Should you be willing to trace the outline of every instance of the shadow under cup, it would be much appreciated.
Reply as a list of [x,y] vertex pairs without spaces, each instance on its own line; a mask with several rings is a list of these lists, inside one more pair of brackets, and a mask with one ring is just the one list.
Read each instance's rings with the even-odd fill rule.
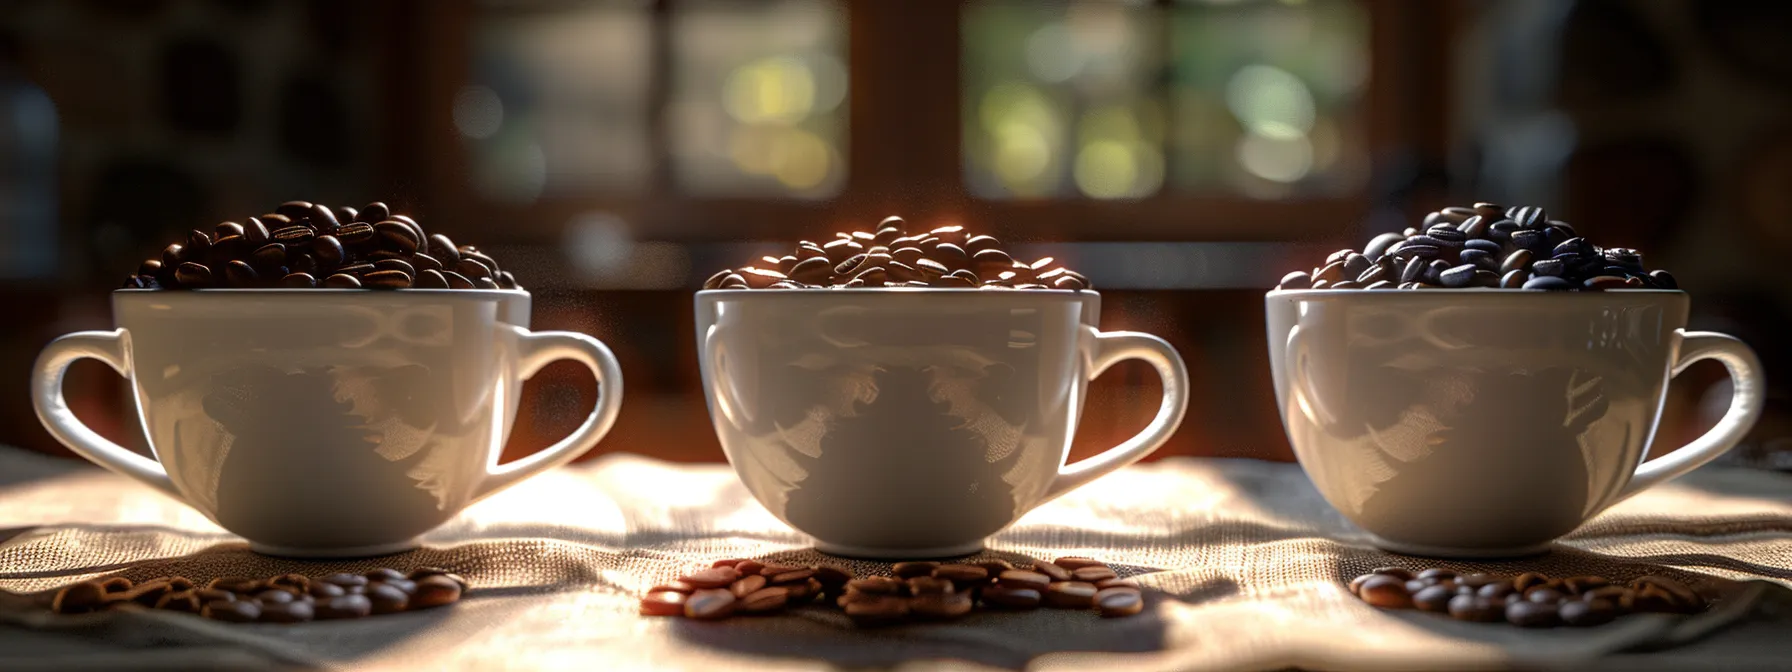
[[1391,550],[1431,555],[1503,555],[1539,551],[1615,500],[1643,460],[1655,432],[1667,382],[1678,356],[1689,305],[1685,293],[1644,291],[1561,294],[1474,292],[1308,292],[1273,292],[1266,300],[1273,375],[1282,418],[1300,463],[1329,502]]
[[499,324],[527,319],[527,295],[420,293],[291,294],[274,299],[219,293],[120,292],[113,303],[117,324],[128,332],[130,374],[145,431],[173,483],[188,502],[262,550],[279,554],[367,554],[414,545],[413,538],[457,514],[472,498],[514,415],[517,359],[509,351]]
[[1086,387],[1084,325],[1095,326],[1100,297],[1089,292],[921,292],[875,291],[782,292],[748,291],[699,293],[697,326],[704,384],[715,428],[729,459],[755,497],[780,519],[815,538],[821,551],[856,557],[941,557],[972,552],[1042,499],[1063,463],[1082,408]]

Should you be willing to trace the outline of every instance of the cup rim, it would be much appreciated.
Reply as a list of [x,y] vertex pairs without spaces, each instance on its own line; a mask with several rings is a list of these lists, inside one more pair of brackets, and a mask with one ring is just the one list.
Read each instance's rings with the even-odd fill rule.
[[479,296],[530,295],[525,289],[415,289],[327,288],[219,288],[197,289],[154,289],[122,288],[111,291],[115,295],[202,295],[225,296],[256,295],[284,295],[288,294],[305,295],[363,295],[378,294],[392,296],[415,294],[438,296],[452,295]]
[[1099,296],[1099,292],[1093,289],[1073,290],[1051,289],[1003,290],[986,290],[978,288],[895,287],[819,288],[797,289],[703,289],[695,293],[700,296],[771,295],[803,296],[849,294],[854,295],[882,295],[891,296],[900,295],[933,294],[1007,296],[1031,296],[1035,295],[1069,297],[1092,295]]
[[1313,297],[1321,296],[1334,297],[1360,296],[1396,297],[1428,296],[1442,294],[1456,297],[1477,296],[1553,297],[1549,300],[1558,300],[1568,297],[1603,297],[1639,295],[1648,296],[1688,295],[1683,289],[1618,289],[1595,292],[1536,290],[1479,287],[1475,288],[1444,288],[1417,290],[1366,290],[1358,289],[1344,290],[1322,289],[1273,289],[1265,293],[1265,298],[1290,296]]

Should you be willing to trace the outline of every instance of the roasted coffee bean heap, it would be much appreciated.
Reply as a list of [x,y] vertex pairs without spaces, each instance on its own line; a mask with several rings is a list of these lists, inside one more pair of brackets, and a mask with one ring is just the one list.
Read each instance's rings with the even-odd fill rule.
[[900,562],[890,566],[890,575],[855,578],[849,570],[831,566],[801,567],[765,564],[754,560],[724,559],[708,568],[651,589],[640,603],[640,614],[714,620],[737,614],[769,613],[812,602],[819,596],[824,605],[838,606],[858,626],[876,626],[960,618],[977,608],[1009,611],[1051,608],[1095,610],[1105,617],[1122,617],[1141,613],[1144,603],[1139,585],[1097,560],[1066,556],[1053,562],[1035,561],[1021,568],[1000,558],[952,564],[929,561]]
[[1693,613],[1705,610],[1705,602],[1699,595],[1678,581],[1658,576],[1645,576],[1622,585],[1600,576],[1582,576],[1562,579],[1531,572],[1508,577],[1479,573],[1460,574],[1448,569],[1434,568],[1415,573],[1400,567],[1383,567],[1350,581],[1350,590],[1368,604],[1385,609],[1415,609],[1447,614],[1458,620],[1480,622],[1504,621],[1521,627],[1598,626],[1630,613]]
[[405,572],[385,567],[361,574],[338,573],[316,578],[292,573],[263,578],[218,577],[202,585],[179,575],[135,583],[120,577],[75,583],[56,590],[50,606],[56,613],[73,614],[113,609],[127,604],[147,608],[194,613],[218,621],[292,623],[319,620],[354,618],[442,606],[458,601],[470,587],[465,578],[441,568],[424,567]]
[[703,289],[763,289],[919,287],[1004,290],[1011,289],[1083,290],[1091,287],[1087,277],[1056,264],[1050,256],[1029,263],[1017,260],[1001,249],[1000,241],[989,235],[971,235],[961,226],[947,226],[916,234],[907,233],[903,219],[889,216],[872,232],[837,233],[835,240],[822,243],[802,240],[791,254],[780,257],[764,256],[760,265],[722,271],[706,280]]
[[1534,206],[1509,207],[1483,202],[1470,207],[1451,207],[1428,214],[1420,227],[1377,236],[1361,251],[1345,249],[1332,253],[1320,268],[1286,274],[1276,289],[1393,289],[1488,288],[1595,291],[1625,289],[1679,289],[1676,279],[1665,270],[1646,271],[1638,251],[1625,248],[1601,248],[1578,236],[1569,223],[1550,219],[1543,208]]
[[415,219],[392,212],[386,204],[377,202],[358,208],[329,206],[302,201],[289,201],[271,213],[216,225],[211,233],[193,229],[185,243],[169,244],[158,258],[145,261],[122,285],[128,289],[294,288],[368,289],[516,289],[520,287],[511,273],[500,269],[497,262],[471,245],[458,245],[442,234],[427,234]]

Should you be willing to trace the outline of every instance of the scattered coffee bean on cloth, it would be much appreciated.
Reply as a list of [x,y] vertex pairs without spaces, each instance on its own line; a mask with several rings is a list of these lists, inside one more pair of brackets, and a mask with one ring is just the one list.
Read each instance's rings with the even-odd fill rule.
[[416,219],[394,212],[384,203],[374,202],[360,208],[331,206],[303,201],[290,201],[263,215],[218,224],[209,231],[193,229],[185,241],[168,245],[158,258],[146,260],[123,283],[125,289],[319,288],[331,289],[521,289],[514,276],[472,245],[457,245],[444,234],[428,234]]
[[1085,290],[1092,286],[1084,275],[1059,265],[1050,256],[1030,262],[1014,259],[994,236],[969,234],[963,226],[947,226],[911,234],[901,217],[885,218],[874,231],[838,232],[835,239],[824,243],[802,240],[792,253],[781,257],[765,256],[758,265],[720,271],[703,283],[706,290],[751,289],[868,288],[899,287],[1007,290]]
[[867,627],[956,619],[975,611],[1018,611],[1047,608],[1093,611],[1104,617],[1125,617],[1143,612],[1144,595],[1137,581],[1122,577],[1101,561],[1082,557],[1067,557],[1052,561],[1035,560],[1021,566],[997,559],[958,563],[926,561],[899,562],[889,566],[887,575],[855,577],[850,570],[833,566],[788,566],[747,559],[725,559],[649,590],[640,602],[640,614],[652,616],[679,616],[701,620],[773,613],[792,607],[814,603],[841,610],[856,625]]
[[1679,290],[1677,280],[1665,270],[1646,271],[1640,252],[1626,248],[1602,248],[1581,237],[1568,222],[1550,219],[1545,209],[1535,206],[1509,207],[1483,201],[1470,207],[1451,207],[1427,214],[1420,226],[1377,236],[1362,250],[1342,249],[1329,255],[1324,264],[1309,271],[1295,271],[1285,275],[1275,289],[1388,289],[1491,288],[1560,291],[1595,291],[1637,289]]
[[1447,615],[1458,620],[1476,622],[1505,622],[1519,627],[1542,628],[1561,626],[1584,627],[1602,625],[1625,615],[1644,612],[1686,614],[1704,611],[1707,603],[1701,596],[1680,582],[1661,576],[1643,576],[1623,585],[1601,576],[1554,578],[1536,572],[1507,576],[1478,573],[1461,574],[1445,568],[1431,568],[1416,573],[1401,567],[1383,567],[1357,577],[1349,583],[1350,591],[1368,604],[1385,609],[1414,609]]
[[360,574],[340,573],[317,577],[288,573],[264,578],[220,577],[201,583],[178,575],[134,583],[120,577],[83,581],[55,590],[49,606],[52,611],[63,614],[77,614],[124,608],[140,608],[193,613],[208,619],[230,622],[295,623],[316,620],[345,619],[439,607],[457,602],[471,589],[466,579],[446,569],[424,566],[407,572],[385,567]]

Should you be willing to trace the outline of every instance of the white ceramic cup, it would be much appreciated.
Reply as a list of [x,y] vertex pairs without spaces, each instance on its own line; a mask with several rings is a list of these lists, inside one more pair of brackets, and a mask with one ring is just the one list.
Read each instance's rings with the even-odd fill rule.
[[[1714,459],[1743,439],[1761,413],[1765,388],[1759,363],[1750,348],[1728,335],[1684,331],[1690,301],[1684,292],[1643,290],[1562,293],[1495,290],[1351,291],[1273,291],[1266,296],[1267,327],[1274,381],[1282,417],[1299,462],[1327,501],[1389,551],[1441,557],[1504,557],[1542,552],[1557,538],[1619,501]],[[1705,358],[1724,364],[1735,383],[1731,408],[1712,430],[1686,446],[1645,463],[1672,375]]]
[[[417,546],[417,538],[483,497],[573,459],[593,447],[609,431],[621,406],[622,382],[616,359],[601,342],[579,333],[530,331],[513,321],[528,319],[528,294],[515,290],[387,290],[288,290],[117,291],[112,295],[116,330],[67,334],[48,345],[35,363],[32,398],[42,424],[69,449],[110,470],[135,478],[195,507],[262,553],[298,557],[354,557],[395,552]],[[596,408],[569,437],[533,455],[501,466],[495,462],[511,427],[521,382],[559,358],[589,366],[602,386]],[[145,458],[97,435],[71,414],[60,389],[68,365],[85,357],[99,359],[130,379],[139,415],[156,459]]]
[[[1100,296],[1094,292],[929,289],[850,289],[842,290],[712,290],[697,293],[696,316],[702,375],[713,423],[728,458],[752,494],[777,517],[813,538],[821,551],[845,556],[888,559],[954,556],[975,552],[992,535],[1040,504],[1150,454],[1173,433],[1187,409],[1187,373],[1181,358],[1164,340],[1145,334],[1096,330]],[[1163,380],[1164,393],[1156,416],[1140,434],[1097,456],[1064,466],[1090,381],[1118,361],[1137,358],[1152,365]]]

